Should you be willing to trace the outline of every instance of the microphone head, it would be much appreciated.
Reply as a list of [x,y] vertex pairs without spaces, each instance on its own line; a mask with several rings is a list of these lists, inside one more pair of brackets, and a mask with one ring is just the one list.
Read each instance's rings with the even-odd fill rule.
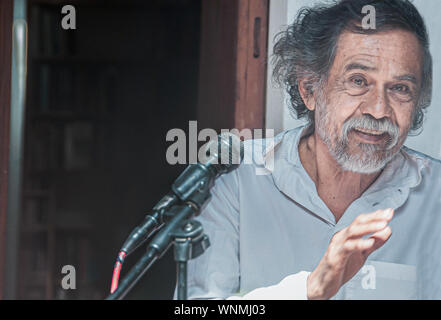
[[223,173],[231,171],[239,165],[243,159],[244,152],[243,149],[243,144],[239,138],[235,135],[229,132],[224,132],[218,136],[218,140],[213,140],[206,144],[203,148],[202,153],[200,158],[200,162],[208,166],[213,166],[217,169],[217,173]]

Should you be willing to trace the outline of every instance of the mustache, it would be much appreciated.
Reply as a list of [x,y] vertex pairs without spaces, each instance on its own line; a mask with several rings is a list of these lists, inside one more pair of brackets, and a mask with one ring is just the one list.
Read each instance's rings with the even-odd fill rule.
[[364,115],[356,118],[351,118],[346,121],[343,126],[342,131],[342,136],[345,141],[349,140],[347,139],[348,135],[351,130],[360,129],[375,131],[381,132],[388,135],[389,139],[387,143],[388,149],[394,147],[398,141],[399,137],[399,129],[389,118],[376,119],[368,115]]

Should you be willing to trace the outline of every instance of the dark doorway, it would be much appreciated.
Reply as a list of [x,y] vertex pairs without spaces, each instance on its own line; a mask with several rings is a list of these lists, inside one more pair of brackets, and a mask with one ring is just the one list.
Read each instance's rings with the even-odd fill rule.
[[[115,1],[103,0],[99,1],[70,1],[76,8],[76,30],[63,30],[60,25],[62,3],[57,1],[29,1],[29,62],[24,175],[19,258],[18,299],[102,299],[108,295],[113,265],[119,248],[131,230],[166,192],[183,167],[169,165],[166,161],[166,132],[175,127],[187,131],[188,121],[196,119],[197,111],[201,0],[183,0]],[[175,266],[171,251],[156,263],[127,298],[136,299],[171,299],[175,283]],[[76,290],[63,290],[60,285],[63,265],[73,265],[76,270]],[[141,252],[128,258],[121,277],[140,256]]]
[[[168,130],[178,128],[188,131],[189,120],[198,120],[198,128],[230,129],[259,128],[264,126],[268,1],[238,0],[74,0],[67,3],[62,0],[28,0],[29,45],[24,160],[20,211],[7,209],[8,181],[18,181],[21,177],[8,171],[8,151],[12,143],[8,129],[20,125],[10,121],[11,41],[12,2],[0,14],[1,24],[5,26],[1,37],[4,72],[0,74],[0,97],[3,102],[0,109],[0,168],[0,221],[15,221],[20,217],[20,226],[6,227],[6,232],[20,233],[20,245],[17,251],[0,236],[0,249],[7,248],[17,259],[9,259],[8,268],[18,275],[18,279],[7,271],[0,275],[0,295],[22,299],[102,299],[108,295],[113,267],[117,252],[131,230],[169,189],[171,184],[183,169],[185,165],[169,165],[166,160]],[[132,299],[171,299],[175,285],[175,265],[170,251],[152,268],[127,298]],[[67,4],[74,5],[76,10],[76,30],[61,29],[62,7]],[[61,285],[64,266],[74,266],[76,271],[76,290],[64,290]],[[124,266],[122,277],[143,253],[142,249],[128,258]],[[0,252],[0,271],[5,269],[5,250]],[[3,281],[8,278],[8,287]]]

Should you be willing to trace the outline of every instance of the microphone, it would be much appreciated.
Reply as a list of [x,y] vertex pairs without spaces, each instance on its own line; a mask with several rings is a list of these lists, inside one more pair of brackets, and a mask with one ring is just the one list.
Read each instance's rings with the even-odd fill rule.
[[146,216],[143,222],[133,230],[121,248],[120,253],[123,259],[146,241],[150,235],[162,226],[166,217],[167,211],[180,202],[186,202],[191,204],[199,209],[211,195],[205,191],[209,189],[216,178],[222,174],[229,172],[238,167],[243,158],[243,144],[237,136],[228,132],[224,132],[218,136],[218,140],[212,140],[204,146],[200,155],[200,162],[188,166],[175,181],[171,187],[171,191],[160,200],[153,209],[153,213]]
[[[147,240],[151,235],[165,224],[165,219],[172,220],[170,228],[191,212],[198,212],[201,207],[211,196],[209,190],[217,177],[223,174],[231,171],[238,167],[243,158],[243,145],[238,137],[233,134],[226,132],[218,136],[217,140],[211,141],[205,145],[201,157],[200,162],[188,166],[174,182],[169,193],[162,198],[153,208],[153,213],[146,216],[143,222],[134,229],[124,243],[117,257],[112,278],[111,289],[111,295],[115,292],[118,287],[119,277],[122,265],[126,257]],[[150,256],[146,257],[146,261],[157,257],[153,252],[163,252],[168,244],[170,237],[166,231],[167,235],[158,235],[155,239],[155,247]],[[131,282],[133,278],[140,277],[142,273],[140,268],[131,273],[131,278],[123,282],[123,287],[127,287]],[[144,265],[142,260],[139,264]],[[181,205],[180,209],[176,205]],[[126,288],[121,291],[128,290]],[[173,224],[173,217],[175,221]]]
[[[211,196],[209,190],[217,177],[233,170],[243,161],[243,145],[238,137],[228,132],[219,135],[217,140],[211,141],[205,145],[200,154],[200,162],[188,166],[174,182],[169,193],[156,204],[151,215],[147,215],[141,224],[135,228],[124,243],[118,255],[114,268],[109,299],[113,299],[117,297],[123,297],[156,259],[166,251],[172,240],[171,231],[184,219],[198,212],[201,207]],[[137,263],[118,289],[119,276],[125,257],[146,241],[150,235],[165,224],[165,218],[168,224],[153,240],[149,247],[147,254]]]

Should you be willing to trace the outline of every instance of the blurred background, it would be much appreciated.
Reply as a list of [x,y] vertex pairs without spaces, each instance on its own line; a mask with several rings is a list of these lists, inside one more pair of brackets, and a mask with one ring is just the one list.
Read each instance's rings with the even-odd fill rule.
[[[29,44],[23,171],[17,289],[17,298],[44,298],[48,299],[79,298],[103,298],[109,290],[112,269],[118,248],[141,218],[168,189],[172,180],[182,169],[165,163],[165,135],[170,128],[186,128],[188,119],[196,119],[196,113],[201,1],[86,1],[75,4],[77,16],[76,30],[64,30],[60,27],[61,7],[55,2],[28,1]],[[144,286],[138,296],[148,298],[169,298],[174,285],[174,261],[167,255],[143,281]],[[65,290],[60,287],[62,265],[76,266],[77,290]],[[128,270],[132,258],[123,269]]]

